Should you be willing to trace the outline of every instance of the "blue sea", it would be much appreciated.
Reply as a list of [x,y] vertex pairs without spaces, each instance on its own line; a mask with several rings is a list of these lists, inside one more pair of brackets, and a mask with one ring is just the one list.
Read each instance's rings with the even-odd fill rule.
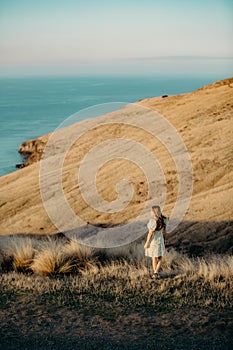
[[17,170],[14,165],[23,161],[18,153],[18,149],[22,142],[42,135],[52,131],[68,117],[85,108],[104,103],[115,102],[127,103],[137,101],[144,98],[165,95],[163,94],[171,95],[189,92],[220,79],[217,77],[186,77],[182,78],[154,77],[122,77],[52,77],[0,78],[0,176]]

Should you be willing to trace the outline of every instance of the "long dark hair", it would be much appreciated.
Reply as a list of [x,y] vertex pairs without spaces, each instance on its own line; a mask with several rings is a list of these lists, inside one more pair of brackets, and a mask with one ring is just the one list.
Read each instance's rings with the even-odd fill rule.
[[157,210],[158,216],[156,228],[155,230],[161,230],[161,229],[166,227],[166,218],[162,213],[160,206],[156,205],[154,205],[153,207],[152,205],[152,210],[155,214],[155,209]]

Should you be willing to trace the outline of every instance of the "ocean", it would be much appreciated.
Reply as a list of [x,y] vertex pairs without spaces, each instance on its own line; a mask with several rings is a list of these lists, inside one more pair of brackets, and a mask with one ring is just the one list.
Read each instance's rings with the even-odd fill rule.
[[219,78],[197,77],[172,78],[164,77],[143,77],[52,77],[0,78],[0,176],[10,173],[17,170],[15,165],[22,162],[22,158],[18,153],[19,146],[26,140],[32,139],[52,131],[68,117],[73,114],[85,108],[104,103],[116,102],[127,103],[134,102],[144,98],[165,95],[163,94],[171,95],[189,92],[220,79]]

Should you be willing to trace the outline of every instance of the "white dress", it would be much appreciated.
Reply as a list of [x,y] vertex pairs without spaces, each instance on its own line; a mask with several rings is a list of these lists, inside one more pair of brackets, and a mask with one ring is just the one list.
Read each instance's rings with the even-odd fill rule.
[[[156,257],[163,256],[165,252],[165,247],[163,233],[164,228],[158,231],[156,230],[155,229],[157,224],[155,219],[151,218],[147,225],[149,231],[154,230],[155,230],[153,234],[150,244],[149,249],[148,247],[145,251],[145,255],[149,257]],[[167,219],[165,219],[165,225],[167,225]]]

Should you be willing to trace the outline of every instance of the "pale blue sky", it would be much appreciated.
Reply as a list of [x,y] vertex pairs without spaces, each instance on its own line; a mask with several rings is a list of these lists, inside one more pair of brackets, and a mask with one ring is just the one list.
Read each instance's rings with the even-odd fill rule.
[[[228,75],[232,68],[233,47],[232,43],[233,31],[233,2],[225,0],[198,0],[194,1],[182,0],[146,0],[142,1],[72,0],[0,0],[0,75],[29,74],[95,74],[99,73],[114,74],[160,73],[174,71],[174,67],[179,70],[185,72],[190,70],[213,71]],[[175,56],[183,56],[179,60]],[[208,57],[203,60],[199,57]]]

